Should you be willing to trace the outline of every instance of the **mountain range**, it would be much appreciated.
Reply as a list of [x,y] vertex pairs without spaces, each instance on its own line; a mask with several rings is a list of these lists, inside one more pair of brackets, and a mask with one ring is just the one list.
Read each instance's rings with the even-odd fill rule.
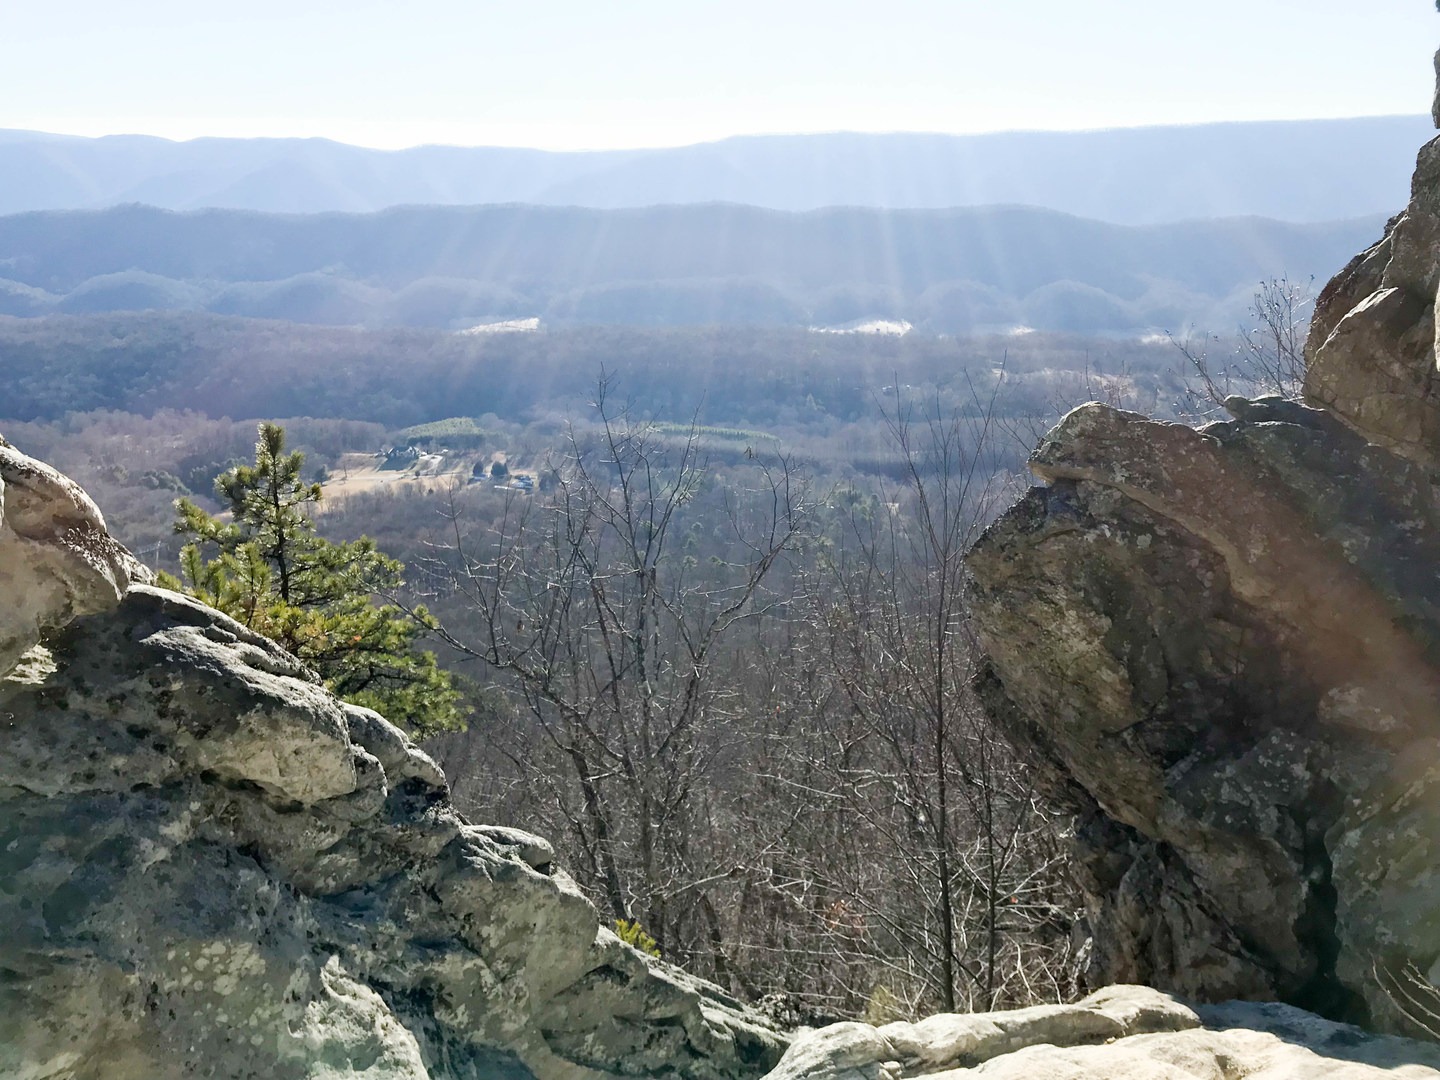
[[510,148],[425,146],[396,151],[366,149],[320,139],[198,139],[182,142],[132,134],[89,138],[10,130],[0,131],[0,214],[47,209],[102,208],[132,202],[179,210],[213,207],[291,213],[372,211],[407,204],[469,205],[512,203],[609,209],[724,201],[793,212],[839,205],[921,209],[1020,203],[1119,224],[1141,225],[1199,218],[1257,216],[1295,222],[1329,221],[1390,212],[1405,202],[1416,149],[1435,134],[1428,116],[1393,116],[1352,119],[1233,123],[1074,132],[1018,132],[963,136],[931,134],[829,134],[750,136],[670,149],[562,152]]
[[867,319],[903,320],[935,332],[966,332],[1015,327],[1104,332],[1199,326],[1232,330],[1260,280],[1284,274],[1297,282],[1333,275],[1351,252],[1378,239],[1385,219],[1378,215],[1334,223],[1294,224],[1250,217],[1142,226],[1117,225],[1029,207],[898,210],[842,207],[799,214],[723,203],[624,210],[532,206],[402,207],[375,213],[286,215],[234,210],[177,212],[136,205],[97,211],[34,212],[0,217],[0,315],[80,314],[122,310],[187,310],[335,325],[405,325],[457,330],[496,320],[539,318],[545,324],[695,325],[699,324],[832,325]]

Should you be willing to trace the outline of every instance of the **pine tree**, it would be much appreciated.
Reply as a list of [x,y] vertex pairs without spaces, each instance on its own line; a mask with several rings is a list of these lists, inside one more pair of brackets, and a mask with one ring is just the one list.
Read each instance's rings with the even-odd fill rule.
[[370,538],[338,543],[321,538],[306,510],[321,500],[321,485],[302,481],[303,453],[285,450],[285,429],[271,423],[260,424],[254,466],[242,465],[219,476],[215,490],[228,505],[231,521],[217,519],[186,498],[178,500],[175,531],[191,538],[181,553],[182,579],[169,582],[281,644],[315,669],[335,693],[349,702],[373,708],[420,736],[464,725],[452,675],[439,667],[433,653],[416,648],[418,642],[435,623],[422,606],[408,612],[375,599],[401,586],[403,564],[377,550]]

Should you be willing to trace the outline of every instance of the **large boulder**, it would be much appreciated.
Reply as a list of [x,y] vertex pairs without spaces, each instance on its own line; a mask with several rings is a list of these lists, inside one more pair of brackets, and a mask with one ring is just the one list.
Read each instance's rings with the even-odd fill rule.
[[1236,419],[1194,430],[1091,403],[1069,414],[1036,451],[1031,466],[1043,481],[986,532],[971,554],[975,626],[990,663],[980,689],[993,716],[1036,763],[1055,797],[1075,810],[1077,865],[1094,933],[1091,979],[1148,983],[1203,1000],[1243,997],[1287,1001],[1339,1018],[1406,1030],[1406,1012],[1440,1007],[1431,983],[1440,971],[1440,742],[1436,739],[1440,676],[1440,512],[1427,469],[1366,442],[1328,414],[1277,399],[1228,402]]
[[719,1080],[759,1075],[778,1060],[784,1040],[720,991],[635,951],[599,924],[595,910],[552,861],[549,844],[519,830],[472,826],[450,805],[445,777],[430,759],[381,716],[337,701],[293,657],[236,622],[175,593],[125,582],[141,575],[78,488],[12,452],[4,463],[6,529],[0,536],[0,614],[5,636],[0,693],[0,1076],[134,1080],[213,1076],[229,1080],[339,1077],[582,1080],[631,1075]]
[[1416,1080],[1440,1076],[1440,1048],[1395,1037],[1376,1036],[1281,1005],[1231,1004],[1193,1008],[1151,989],[1116,985],[1076,1003],[983,1014],[932,1016],[918,1023],[898,1022],[876,1027],[859,1023],[841,1024],[800,1035],[767,1080],[951,1080],[969,1076],[1023,1080],[1343,1080]]

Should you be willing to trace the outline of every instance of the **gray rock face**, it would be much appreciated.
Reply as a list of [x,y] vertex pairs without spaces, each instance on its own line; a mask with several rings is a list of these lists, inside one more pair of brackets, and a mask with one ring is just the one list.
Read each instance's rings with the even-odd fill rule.
[[767,1080],[903,1080],[976,1076],[1037,1080],[1152,1080],[1160,1079],[1375,1080],[1440,1076],[1440,1048],[1393,1037],[1379,1037],[1284,1006],[1243,1004],[1191,1008],[1157,991],[1135,986],[1115,986],[1073,1004],[973,1015],[936,1015],[918,1023],[892,1023],[878,1028],[855,1022],[800,1035]]
[[[220,614],[170,592],[124,583],[137,572],[76,488],[47,471],[29,472],[19,500],[10,458],[6,465],[6,533],[0,536],[0,613],[28,604],[21,631],[9,630],[0,694],[0,1076],[142,1080],[188,1077],[554,1078],[564,1080],[629,1075],[717,1080],[758,1075],[778,1060],[783,1039],[716,989],[643,956],[600,927],[594,910],[552,861],[548,843],[517,830],[471,826],[451,807],[444,776],[430,759],[378,715],[336,701],[293,657]],[[42,631],[45,643],[14,659]]]
[[1036,451],[1031,465],[1047,486],[1034,489],[988,531],[972,553],[975,622],[991,663],[981,690],[993,715],[1042,765],[1052,792],[1079,814],[1075,843],[1095,936],[1092,978],[1098,982],[1143,982],[1209,1002],[1238,997],[1288,1001],[1336,1017],[1406,1030],[1406,1005],[1440,1006],[1430,985],[1440,960],[1440,899],[1432,870],[1440,861],[1440,760],[1435,707],[1440,695],[1440,513],[1427,470],[1361,439],[1327,414],[1276,399],[1229,403],[1238,419],[1194,430],[1091,404],[1069,414]]
[[1436,304],[1440,265],[1440,142],[1438,138],[1419,150],[1409,206],[1389,222],[1382,240],[1356,257],[1322,291],[1317,299],[1306,348],[1307,372],[1304,389],[1307,402],[1329,410],[1370,441],[1432,468],[1440,466],[1440,378],[1436,366]]
[[132,579],[149,580],[147,572],[107,532],[100,511],[80,487],[48,466],[17,452],[0,438],[0,598],[0,672],[6,671],[46,631],[64,625],[73,616],[99,611],[113,605]]

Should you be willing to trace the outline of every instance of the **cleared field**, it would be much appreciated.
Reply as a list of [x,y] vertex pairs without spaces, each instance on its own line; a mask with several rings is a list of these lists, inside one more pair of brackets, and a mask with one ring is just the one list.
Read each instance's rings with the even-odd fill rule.
[[325,500],[334,503],[352,495],[387,490],[417,490],[437,493],[450,485],[470,483],[477,465],[487,472],[496,459],[504,461],[504,454],[422,454],[404,467],[399,467],[377,454],[350,453],[342,456],[322,486]]

